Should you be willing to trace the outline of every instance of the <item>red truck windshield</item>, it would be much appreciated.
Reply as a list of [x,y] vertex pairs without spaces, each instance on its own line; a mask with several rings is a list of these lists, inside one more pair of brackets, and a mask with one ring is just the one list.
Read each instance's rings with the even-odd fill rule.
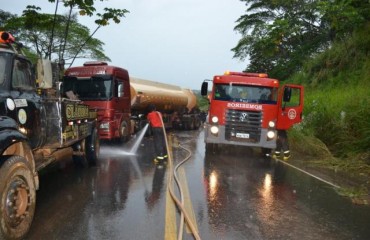
[[256,86],[248,85],[226,84],[216,84],[214,87],[215,91],[214,92],[214,99],[223,101],[242,102],[249,102],[265,104],[277,104],[277,98],[278,94],[277,93],[278,89],[271,87]]
[[83,100],[107,100],[113,97],[112,90],[112,79],[94,77],[90,78],[65,78],[64,83],[64,92],[70,91],[72,90],[75,95],[77,95],[78,99]]

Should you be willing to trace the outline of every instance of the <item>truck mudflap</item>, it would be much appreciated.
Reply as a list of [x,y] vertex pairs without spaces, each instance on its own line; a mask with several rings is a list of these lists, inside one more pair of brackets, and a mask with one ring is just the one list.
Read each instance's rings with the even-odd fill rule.
[[236,145],[241,146],[258,147],[271,149],[275,149],[276,147],[276,139],[270,140],[268,141],[266,137],[264,136],[267,136],[267,129],[262,129],[260,139],[257,141],[251,140],[250,141],[249,136],[245,135],[236,136],[231,138],[229,136],[229,139],[225,138],[225,126],[219,126],[219,131],[217,135],[212,134],[210,130],[210,129],[212,125],[206,123],[205,126],[205,136],[204,140],[206,144],[210,143],[217,144]]

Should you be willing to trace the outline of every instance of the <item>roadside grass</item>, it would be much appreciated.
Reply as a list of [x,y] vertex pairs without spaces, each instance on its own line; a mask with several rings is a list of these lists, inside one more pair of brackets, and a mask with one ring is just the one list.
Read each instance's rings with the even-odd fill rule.
[[363,28],[356,31],[349,37],[343,41],[334,43],[328,50],[309,59],[303,68],[287,81],[305,85],[305,94],[303,118],[302,123],[289,130],[291,149],[306,157],[306,164],[321,168],[325,168],[348,178],[357,179],[360,184],[354,187],[342,188],[338,193],[355,199],[364,196],[370,196],[370,73],[370,23]]
[[354,86],[343,86],[335,88],[326,87],[319,90],[309,90],[305,96],[304,118],[302,127],[304,132],[308,135],[312,135],[318,138],[327,145],[330,151],[336,156],[347,158],[367,151],[370,145],[370,84],[358,84]]
[[335,157],[321,140],[314,136],[303,133],[300,125],[288,131],[291,151],[298,156],[299,161],[310,168],[327,171],[331,172],[330,176],[334,175],[344,180],[343,182],[339,181],[340,188],[335,190],[341,195],[350,198],[353,203],[358,204],[370,204],[370,165],[365,162],[361,156],[342,158]]

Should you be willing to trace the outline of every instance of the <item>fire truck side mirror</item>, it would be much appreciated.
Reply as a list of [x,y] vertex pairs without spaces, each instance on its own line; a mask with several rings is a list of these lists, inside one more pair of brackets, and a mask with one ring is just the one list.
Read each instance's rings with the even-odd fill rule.
[[208,92],[208,82],[204,81],[202,84],[201,89],[201,94],[202,96],[206,96]]
[[292,91],[293,90],[289,87],[285,87],[284,90],[283,101],[286,102],[290,102]]

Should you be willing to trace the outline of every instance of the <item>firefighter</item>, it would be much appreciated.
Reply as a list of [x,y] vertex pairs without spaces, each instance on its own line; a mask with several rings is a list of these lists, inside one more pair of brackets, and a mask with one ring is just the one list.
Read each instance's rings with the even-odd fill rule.
[[240,98],[242,99],[246,99],[248,95],[247,91],[244,87],[240,93]]
[[154,162],[157,163],[163,162],[168,157],[167,154],[164,129],[162,118],[162,116],[160,112],[156,111],[156,108],[154,104],[150,104],[149,107],[149,112],[147,116],[147,118],[150,124],[152,131],[154,140],[154,144],[156,155]]
[[284,130],[278,130],[277,140],[276,144],[276,148],[273,155],[273,158],[283,159],[284,160],[288,160],[290,157],[290,152],[289,148],[287,132]]

